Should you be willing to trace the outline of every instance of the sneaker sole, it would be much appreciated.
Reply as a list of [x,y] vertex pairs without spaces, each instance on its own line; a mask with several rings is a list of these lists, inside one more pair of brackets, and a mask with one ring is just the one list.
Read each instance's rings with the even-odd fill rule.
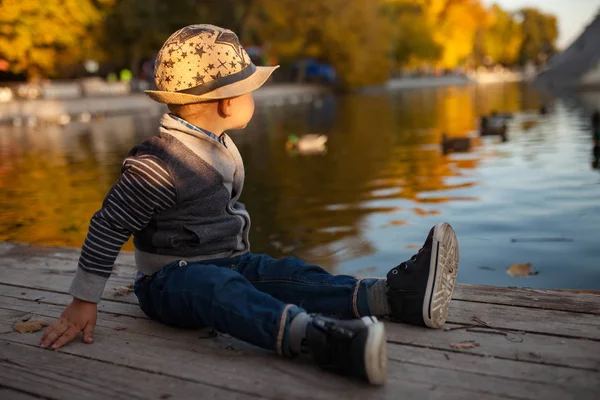
[[363,317],[362,319],[367,325],[369,330],[365,348],[364,361],[365,359],[365,370],[368,382],[373,385],[382,385],[386,382],[387,376],[387,344],[384,324],[380,322],[374,317]]
[[423,306],[423,319],[426,326],[436,329],[441,327],[445,323],[447,318],[449,305],[451,300],[457,277],[459,260],[459,252],[457,239],[454,231],[448,223],[439,223],[434,228],[431,258],[429,276]]

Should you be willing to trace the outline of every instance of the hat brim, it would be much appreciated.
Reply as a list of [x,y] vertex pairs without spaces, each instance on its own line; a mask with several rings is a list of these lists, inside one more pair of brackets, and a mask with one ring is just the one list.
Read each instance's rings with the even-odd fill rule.
[[152,90],[146,90],[145,92],[151,99],[164,104],[175,104],[180,105],[196,103],[207,101],[236,97],[256,90],[262,86],[279,66],[278,65],[268,67],[258,66],[253,74],[246,78],[237,82],[232,83],[216,89],[202,95],[197,95],[175,92]]

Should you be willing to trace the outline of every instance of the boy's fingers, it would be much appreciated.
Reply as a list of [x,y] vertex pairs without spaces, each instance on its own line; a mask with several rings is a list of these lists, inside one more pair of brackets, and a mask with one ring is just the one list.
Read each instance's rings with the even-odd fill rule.
[[93,343],[93,334],[95,326],[92,322],[88,322],[83,331],[83,338],[84,342],[89,344]]
[[43,334],[40,340],[40,344],[42,344],[48,336],[54,329],[54,323],[53,323],[45,329]]
[[72,326],[64,332],[55,342],[52,346],[52,350],[53,348],[55,350],[60,348],[71,341],[79,334],[80,330],[73,326]]
[[68,329],[68,324],[62,320],[59,320],[52,324],[52,326],[48,329],[53,328],[47,334],[43,340],[41,344],[41,348],[46,348],[49,346]]

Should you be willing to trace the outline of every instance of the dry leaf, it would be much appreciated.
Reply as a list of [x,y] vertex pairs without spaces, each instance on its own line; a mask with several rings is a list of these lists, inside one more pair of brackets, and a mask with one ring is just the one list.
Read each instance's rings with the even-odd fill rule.
[[477,347],[479,347],[479,343],[478,343],[474,341],[462,341],[464,342],[452,343],[450,345],[451,347],[457,349],[469,349]]
[[43,328],[48,326],[48,323],[42,320],[30,320],[28,321],[15,324],[14,330],[21,333],[29,333],[36,332],[42,329]]
[[514,264],[510,266],[507,270],[507,272],[510,276],[515,277],[523,277],[533,275],[537,275],[538,271],[531,269],[532,265],[531,263],[527,263],[523,264]]
[[419,249],[421,246],[422,245],[408,244],[403,247],[406,249]]
[[390,220],[390,225],[403,225],[407,224],[407,222],[403,220],[392,220],[391,222]]
[[134,291],[133,286],[131,283],[130,285],[124,286],[119,287],[115,289],[116,291],[115,295],[118,296],[125,296]]

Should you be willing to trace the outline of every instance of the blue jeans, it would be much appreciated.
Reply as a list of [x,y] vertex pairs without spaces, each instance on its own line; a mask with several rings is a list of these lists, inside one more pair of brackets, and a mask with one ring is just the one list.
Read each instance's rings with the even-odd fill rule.
[[377,281],[376,279],[359,279],[346,275],[332,275],[320,267],[308,264],[295,257],[274,259],[266,255],[256,255],[249,252],[241,256],[188,263],[184,261],[170,263],[153,275],[136,280],[134,288],[142,310],[151,318],[166,324],[190,328],[211,327],[218,331],[263,348],[273,349],[282,355],[292,356],[287,341],[290,322],[299,312],[319,313],[347,319],[371,315],[368,303],[367,288]]

